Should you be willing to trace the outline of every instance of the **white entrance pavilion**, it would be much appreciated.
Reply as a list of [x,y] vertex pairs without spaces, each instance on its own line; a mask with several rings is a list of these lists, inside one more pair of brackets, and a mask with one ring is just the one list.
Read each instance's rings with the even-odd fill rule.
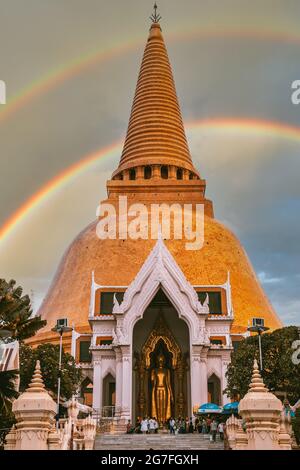
[[[114,406],[114,416],[116,421],[124,422],[135,419],[142,414],[151,414],[151,403],[149,387],[149,372],[156,348],[164,348],[171,373],[174,401],[172,413],[191,416],[195,407],[210,400],[220,405],[228,403],[228,397],[222,392],[226,387],[226,370],[229,363],[232,346],[230,331],[233,315],[229,274],[225,284],[217,286],[192,286],[187,280],[162,239],[160,238],[134,280],[129,286],[99,286],[92,277],[90,312],[89,320],[92,330],[91,344],[90,349],[92,356],[93,408],[101,414],[103,409],[110,404]],[[211,313],[210,297],[218,292],[222,303],[221,312]],[[109,312],[109,298],[113,299],[111,312]],[[111,394],[109,398],[109,383],[111,387]]]

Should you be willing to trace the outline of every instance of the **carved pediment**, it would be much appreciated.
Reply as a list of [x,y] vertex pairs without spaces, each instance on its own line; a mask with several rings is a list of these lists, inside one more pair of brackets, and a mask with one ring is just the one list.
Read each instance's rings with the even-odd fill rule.
[[178,314],[179,318],[185,320],[189,327],[190,339],[193,344],[202,344],[206,341],[203,334],[199,335],[200,327],[203,326],[203,321],[208,312],[208,297],[205,301],[203,305],[199,302],[197,293],[191,284],[187,280],[182,271],[169,251],[161,237],[160,237],[132,283],[127,287],[122,303],[115,302],[113,310],[117,320],[117,325],[122,327],[122,338],[120,338],[117,329],[115,333],[115,343],[130,344],[135,323],[142,318],[145,311],[159,290],[162,290]]
[[202,305],[199,301],[195,290],[185,277],[182,271],[169,251],[160,236],[155,246],[146,260],[142,267],[133,281],[125,292],[123,301],[119,306],[118,302],[115,302],[113,310],[113,314],[125,313],[130,309],[135,296],[140,293],[147,280],[151,277],[152,284],[156,284],[158,290],[159,284],[163,287],[170,277],[173,279],[181,293],[185,295],[192,309],[197,313],[208,313],[208,308],[207,301]]

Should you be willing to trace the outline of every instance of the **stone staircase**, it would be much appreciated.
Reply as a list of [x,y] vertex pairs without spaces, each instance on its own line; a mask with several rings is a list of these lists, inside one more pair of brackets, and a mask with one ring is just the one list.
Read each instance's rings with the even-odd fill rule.
[[224,443],[217,438],[216,443],[210,443],[209,435],[195,434],[186,434],[172,435],[165,433],[161,433],[159,434],[149,434],[145,435],[139,434],[124,434],[118,435],[114,434],[97,434],[95,442],[95,450],[148,450],[152,449],[161,451],[166,450],[224,450]]

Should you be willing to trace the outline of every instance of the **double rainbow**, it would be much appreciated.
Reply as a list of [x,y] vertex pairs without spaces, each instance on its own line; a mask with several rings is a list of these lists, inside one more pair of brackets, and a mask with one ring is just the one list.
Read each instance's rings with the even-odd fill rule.
[[[127,42],[129,43],[103,51],[96,51],[69,63],[65,66],[51,73],[34,83],[10,100],[7,106],[0,111],[0,122],[9,117],[28,103],[91,67],[100,63],[136,49],[141,45],[142,40]],[[108,146],[86,155],[79,161],[65,169],[49,181],[19,207],[17,211],[11,215],[0,229],[0,243],[7,239],[12,232],[17,229],[23,220],[28,216],[43,202],[74,179],[89,169],[98,164],[101,159],[108,158],[121,152],[122,142],[116,142]],[[300,142],[300,127],[289,125],[274,121],[222,117],[205,120],[199,120],[187,123],[187,129],[196,129],[204,131],[210,129],[219,129],[241,133],[252,133],[273,136]],[[209,37],[223,37],[274,41],[296,44],[300,43],[299,36],[282,32],[241,31],[226,31],[221,33],[213,31],[193,32],[170,35],[170,41],[178,41]]]

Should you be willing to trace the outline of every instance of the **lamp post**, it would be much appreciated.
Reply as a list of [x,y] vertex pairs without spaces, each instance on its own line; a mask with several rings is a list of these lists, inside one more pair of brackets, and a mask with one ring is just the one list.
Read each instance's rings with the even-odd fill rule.
[[62,345],[63,333],[69,332],[72,331],[72,327],[68,327],[68,324],[67,319],[58,319],[57,322],[56,326],[52,329],[52,331],[57,333],[60,335],[60,339],[59,360],[58,381],[57,402],[57,409],[56,422],[56,426],[58,429],[59,419],[59,408],[60,398],[61,378],[61,374],[62,352]]
[[261,342],[261,336],[264,332],[269,330],[269,328],[265,326],[264,325],[264,319],[258,318],[253,318],[252,325],[247,328],[248,331],[258,333],[259,350],[260,362],[259,360],[260,367],[260,371],[264,370],[263,369],[262,347]]

